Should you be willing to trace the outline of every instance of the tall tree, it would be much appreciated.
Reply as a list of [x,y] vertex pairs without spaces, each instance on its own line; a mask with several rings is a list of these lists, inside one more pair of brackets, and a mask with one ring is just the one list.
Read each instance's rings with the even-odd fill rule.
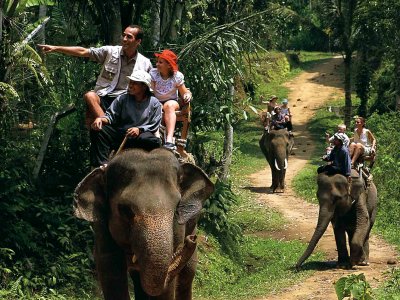
[[365,0],[321,0],[319,10],[322,15],[321,21],[322,20],[327,30],[331,31],[337,48],[342,51],[344,63],[344,76],[345,104],[345,111],[344,122],[348,127],[350,124],[352,113],[352,101],[351,97],[352,87],[351,77],[353,59],[352,58],[355,49],[354,46],[354,40],[356,29],[354,25],[354,21],[357,15],[357,7]]

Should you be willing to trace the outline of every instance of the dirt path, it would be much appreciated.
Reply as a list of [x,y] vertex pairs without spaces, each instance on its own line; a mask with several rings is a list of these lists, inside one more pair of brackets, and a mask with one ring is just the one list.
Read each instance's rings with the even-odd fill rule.
[[[293,116],[296,143],[293,154],[290,158],[286,180],[287,187],[285,193],[281,194],[259,194],[258,200],[264,202],[269,206],[281,212],[289,222],[282,231],[273,234],[276,238],[291,240],[298,239],[304,242],[309,241],[315,228],[318,215],[318,206],[308,203],[301,199],[296,197],[291,187],[291,182],[296,173],[304,167],[313,152],[313,144],[310,137],[310,133],[306,130],[306,124],[317,109],[331,100],[343,95],[342,85],[343,79],[337,70],[342,63],[342,58],[338,57],[316,66],[312,70],[303,73],[293,80],[287,83],[287,87],[290,89],[289,102]],[[316,249],[325,252],[329,263],[321,265],[321,269],[317,270],[315,274],[300,284],[286,289],[278,294],[259,299],[319,299],[330,300],[337,299],[333,284],[338,278],[353,273],[364,273],[372,287],[378,286],[384,279],[384,271],[391,267],[387,264],[387,260],[398,256],[394,249],[376,236],[371,237],[370,254],[370,265],[366,267],[360,267],[356,270],[345,270],[335,269],[332,262],[336,262],[337,256],[332,228],[330,225],[327,231],[319,242]],[[265,169],[252,175],[251,180],[253,188],[264,188],[271,184],[271,176],[268,164]]]

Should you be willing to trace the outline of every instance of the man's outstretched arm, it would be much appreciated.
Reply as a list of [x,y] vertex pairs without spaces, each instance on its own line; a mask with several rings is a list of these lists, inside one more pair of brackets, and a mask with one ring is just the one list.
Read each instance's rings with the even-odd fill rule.
[[43,52],[47,54],[48,53],[55,52],[64,54],[72,56],[83,57],[89,57],[89,49],[87,48],[82,47],[78,46],[60,46],[48,45],[38,44],[38,46]]

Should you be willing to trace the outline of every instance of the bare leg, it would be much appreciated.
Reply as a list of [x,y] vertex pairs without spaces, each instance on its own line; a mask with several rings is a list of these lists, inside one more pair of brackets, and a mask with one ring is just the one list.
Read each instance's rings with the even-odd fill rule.
[[353,156],[356,144],[355,143],[351,143],[349,147],[349,152],[351,159]]
[[89,128],[90,126],[96,118],[104,115],[104,112],[100,106],[100,98],[95,92],[92,91],[88,92],[84,95],[84,100],[87,106],[86,113],[86,119],[85,123]]
[[362,144],[357,143],[355,149],[354,154],[352,158],[352,164],[353,166],[355,162],[356,162],[360,155],[362,155],[364,152],[364,148]]
[[175,111],[179,109],[179,104],[175,101],[171,100],[164,103],[163,107],[164,113],[164,119],[166,127],[166,142],[170,142],[171,143],[173,142],[173,138],[176,122],[176,116]]

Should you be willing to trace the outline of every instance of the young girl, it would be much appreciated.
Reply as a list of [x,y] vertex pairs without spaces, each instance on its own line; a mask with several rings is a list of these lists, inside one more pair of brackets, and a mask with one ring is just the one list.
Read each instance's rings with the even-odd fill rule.
[[184,75],[178,71],[177,57],[175,53],[170,50],[164,50],[160,53],[156,53],[155,56],[157,57],[156,68],[151,69],[150,73],[152,80],[152,88],[154,91],[154,96],[163,104],[164,120],[166,127],[166,137],[164,147],[172,150],[176,150],[176,146],[173,142],[173,138],[176,121],[175,111],[179,109],[178,96],[178,91],[185,104],[191,101],[192,96],[189,90],[185,87],[184,80]]
[[292,117],[290,110],[290,108],[288,106],[288,99],[283,99],[281,107],[281,113],[285,115],[286,122],[287,121],[291,121],[291,117]]

